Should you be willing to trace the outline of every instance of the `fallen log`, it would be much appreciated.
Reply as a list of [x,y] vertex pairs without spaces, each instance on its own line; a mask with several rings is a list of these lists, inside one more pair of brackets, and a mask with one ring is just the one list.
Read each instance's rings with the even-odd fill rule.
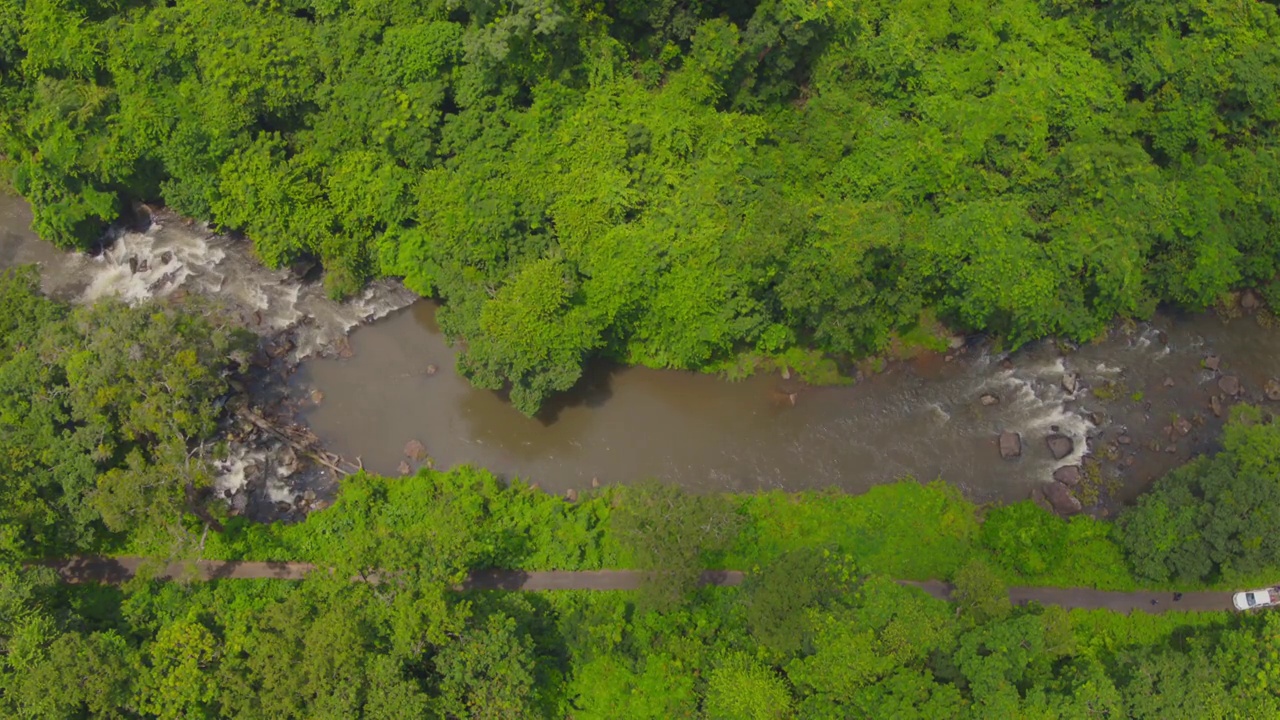
[[343,476],[353,473],[343,469],[338,464],[345,461],[338,456],[322,451],[316,450],[310,445],[297,440],[287,431],[277,427],[260,415],[247,407],[242,406],[235,410],[236,414],[260,429],[276,437],[289,446],[297,453],[305,456]]

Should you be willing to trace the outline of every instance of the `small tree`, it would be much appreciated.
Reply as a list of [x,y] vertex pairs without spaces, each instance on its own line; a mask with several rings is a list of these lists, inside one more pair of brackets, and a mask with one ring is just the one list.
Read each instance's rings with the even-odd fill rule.
[[632,555],[638,566],[650,572],[642,596],[645,602],[657,609],[667,609],[676,606],[698,582],[708,556],[725,551],[737,537],[742,525],[742,518],[725,497],[717,495],[694,496],[675,486],[651,482],[630,489],[624,496],[622,505],[613,515],[613,528],[621,543]]
[[743,594],[747,625],[752,635],[763,645],[779,655],[788,656],[803,651],[810,633],[805,615],[807,609],[821,604],[840,590],[840,577],[828,551],[805,549],[786,553],[762,568],[747,579]]
[[1000,577],[982,560],[976,558],[971,560],[958,571],[953,579],[954,587],[954,600],[958,604],[961,614],[979,625],[1008,616],[1012,609],[1006,585]]

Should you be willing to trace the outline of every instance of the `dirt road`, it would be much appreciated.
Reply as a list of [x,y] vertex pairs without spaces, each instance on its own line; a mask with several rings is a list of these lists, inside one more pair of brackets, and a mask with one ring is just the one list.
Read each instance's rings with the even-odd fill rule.
[[[1120,612],[1213,611],[1232,610],[1231,593],[1220,591],[1187,592],[1175,601],[1173,592],[1163,591],[1117,592],[1078,588],[1011,587],[1009,591],[1011,602],[1020,605],[1033,602],[1073,609],[1104,609]],[[643,572],[630,570],[552,571],[487,570],[475,571],[459,590],[543,591],[552,590],[630,590],[638,588],[645,577]],[[274,579],[299,580],[317,568],[307,563],[198,561],[190,564],[174,563],[161,568],[155,576],[161,579],[187,577],[200,580],[238,579]],[[142,558],[130,557],[117,558],[84,557],[48,562],[66,582],[120,583],[134,576],[144,562]],[[706,571],[702,583],[734,587],[742,582],[744,575],[738,571]],[[950,599],[951,586],[939,581],[899,581],[904,585],[916,587],[939,599]]]

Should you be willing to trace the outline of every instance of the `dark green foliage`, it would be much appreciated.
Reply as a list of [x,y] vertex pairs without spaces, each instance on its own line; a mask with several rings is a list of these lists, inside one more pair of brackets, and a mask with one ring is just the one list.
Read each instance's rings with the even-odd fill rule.
[[1118,518],[1119,540],[1139,577],[1162,583],[1171,580],[1186,583],[1250,575],[1280,565],[1280,537],[1273,531],[1280,516],[1280,428],[1271,418],[1264,421],[1260,410],[1249,406],[1236,406],[1224,435],[1224,450],[1215,456],[1201,458],[1169,474],[1138,500],[1138,505]]
[[822,604],[843,589],[839,570],[830,552],[814,550],[799,550],[787,553],[774,560],[748,579],[744,588],[744,604],[747,627],[756,641],[779,656],[791,656],[803,650],[811,641],[805,611]]
[[479,720],[521,719],[534,717],[533,657],[527,635],[520,632],[512,618],[496,613],[489,616],[482,626],[467,629],[457,641],[446,646],[434,660],[440,679],[441,707],[449,716]]
[[1104,3],[954,0],[613,2],[311,1],[184,0],[173,3],[82,3],[69,0],[0,0],[0,153],[16,187],[34,204],[36,230],[61,246],[88,247],[128,200],[147,199],[249,234],[262,260],[275,267],[305,255],[323,260],[330,294],[345,297],[376,275],[400,276],[413,289],[443,298],[442,327],[465,344],[459,367],[478,385],[505,391],[526,414],[575,383],[592,356],[687,370],[723,367],[741,353],[775,355],[802,348],[840,356],[881,352],[928,313],[959,329],[993,331],[1013,345],[1048,334],[1093,338],[1117,315],[1141,317],[1162,301],[1202,308],[1236,285],[1269,283],[1280,269],[1279,21],[1274,3],[1239,0]]
[[226,581],[185,586],[142,583],[98,599],[101,615],[83,613],[89,595],[101,592],[79,586],[54,593],[39,579],[11,565],[0,568],[8,605],[21,620],[5,620],[0,668],[0,711],[7,717],[426,718],[740,719],[849,718],[1127,717],[1139,720],[1178,717],[1274,717],[1280,708],[1274,691],[1280,622],[1275,614],[1173,613],[1160,617],[1019,607],[982,622],[912,589],[875,576],[829,596],[824,606],[802,611],[813,633],[807,649],[779,664],[748,633],[740,609],[746,594],[733,588],[701,593],[671,613],[645,612],[626,592],[561,592],[514,597],[501,593],[454,595],[446,605],[418,615],[413,622],[453,625],[458,632],[415,648],[398,648],[394,612],[373,586],[325,577],[303,581]]

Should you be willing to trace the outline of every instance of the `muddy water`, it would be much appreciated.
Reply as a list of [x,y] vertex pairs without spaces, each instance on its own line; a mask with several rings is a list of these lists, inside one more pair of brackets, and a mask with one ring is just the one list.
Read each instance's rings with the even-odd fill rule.
[[[1220,422],[1208,408],[1224,374],[1240,378],[1244,398],[1262,402],[1263,383],[1280,373],[1280,334],[1247,315],[1226,323],[1214,315],[1159,317],[1078,349],[1040,342],[1007,358],[977,341],[951,355],[898,364],[849,388],[809,388],[771,374],[732,384],[709,376],[647,369],[593,367],[582,384],[538,419],[524,418],[495,393],[472,388],[454,373],[454,354],[434,325],[434,306],[423,301],[401,310],[411,296],[393,283],[379,283],[354,303],[338,306],[294,273],[266,271],[254,262],[246,244],[208,233],[175,218],[164,218],[145,232],[121,233],[112,249],[97,258],[67,256],[34,239],[26,229],[30,216],[22,203],[0,197],[0,266],[41,261],[46,289],[82,302],[111,294],[134,301],[184,290],[219,296],[240,309],[247,324],[263,332],[292,327],[298,339],[293,355],[302,361],[290,384],[309,424],[334,450],[380,473],[398,473],[407,441],[422,441],[437,468],[471,462],[506,476],[519,476],[555,492],[654,477],[699,490],[804,489],[834,487],[854,492],[905,476],[947,479],[976,500],[1017,500],[1049,481],[1056,467],[1077,463],[1087,450],[1098,456],[1122,499],[1193,454],[1211,448]],[[246,452],[229,465],[221,482],[232,490],[263,458]],[[1021,433],[1024,454],[1016,460],[1001,459],[995,439],[1002,430]],[[388,317],[354,331],[346,357],[315,357],[360,323],[390,312]],[[1044,440],[1055,431],[1074,439],[1074,453],[1056,461]],[[1205,370],[1200,364],[1209,353],[1221,356],[1221,372]],[[1064,374],[1080,377],[1074,394],[1063,388]],[[275,483],[283,500],[301,488]],[[986,393],[1000,400],[989,407],[979,400]]]
[[[705,375],[634,368],[596,368],[582,385],[539,420],[521,417],[495,393],[471,388],[452,371],[454,355],[434,325],[434,307],[423,302],[353,334],[353,358],[304,362],[294,380],[300,390],[319,389],[324,399],[305,413],[309,423],[346,455],[360,454],[367,468],[394,474],[408,440],[421,440],[438,468],[467,462],[534,482],[553,492],[652,476],[700,490],[805,489],[835,487],[854,492],[902,477],[945,478],[977,500],[1023,499],[1061,466],[1077,463],[1088,447],[1111,457],[1103,466],[1116,482],[1117,498],[1128,496],[1194,452],[1210,448],[1219,424],[1208,408],[1220,375],[1200,367],[1205,354],[1218,353],[1223,373],[1238,375],[1247,394],[1259,397],[1265,380],[1279,372],[1280,334],[1246,317],[1226,324],[1211,314],[1179,319],[1166,316],[1079,349],[1041,342],[1006,359],[977,343],[947,359],[936,356],[897,365],[850,388],[805,388],[774,375],[731,384]],[[1023,457],[1001,460],[995,438],[1006,429],[1023,435]],[[1074,438],[1075,452],[1054,461],[1044,439],[1055,431]],[[1080,386],[1073,395],[1062,387],[1064,374],[1078,375]],[[1179,416],[1192,422],[1185,436],[1173,425]],[[1000,398],[994,407],[981,404],[983,393]]]

